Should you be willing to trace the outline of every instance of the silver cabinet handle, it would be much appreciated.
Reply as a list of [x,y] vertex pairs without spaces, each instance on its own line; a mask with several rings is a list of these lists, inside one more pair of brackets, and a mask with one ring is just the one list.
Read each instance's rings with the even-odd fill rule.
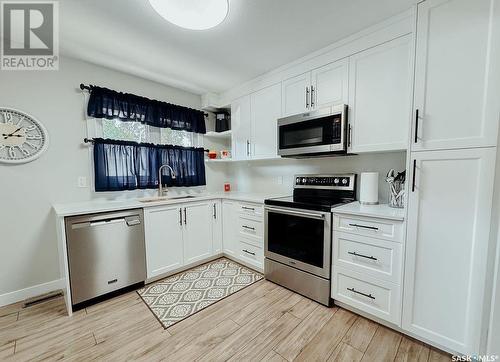
[[313,108],[315,104],[315,99],[314,101],[315,94],[315,90],[313,86],[311,84],[311,108]]
[[309,87],[306,87],[306,108],[309,109]]
[[348,254],[355,256],[364,258],[372,260],[377,261],[378,259],[372,256],[368,256],[361,254],[359,254],[355,252],[348,252]]
[[184,224],[187,225],[187,212],[185,207],[184,210]]
[[350,223],[349,226],[360,228],[361,228],[377,231],[379,230],[379,228],[370,226],[368,226],[357,224]]
[[179,223],[181,227],[183,222],[182,217],[182,208],[179,208]]
[[347,290],[363,296],[364,296],[373,300],[377,299],[371,295],[373,294],[368,294],[358,291],[353,288],[347,288]]
[[250,142],[251,141],[247,140],[247,156],[250,156]]
[[288,210],[273,208],[266,208],[267,211],[271,212],[275,212],[285,214],[295,215],[308,217],[324,219],[325,218],[325,214],[313,213],[298,211],[292,210]]
[[242,251],[248,254],[255,256],[256,254],[245,249],[242,250]]
[[247,210],[255,211],[255,208],[248,207],[242,206],[242,209]]
[[216,219],[217,219],[216,205],[214,202],[213,207],[213,218]]
[[244,228],[250,230],[255,231],[255,228],[244,225],[241,226]]

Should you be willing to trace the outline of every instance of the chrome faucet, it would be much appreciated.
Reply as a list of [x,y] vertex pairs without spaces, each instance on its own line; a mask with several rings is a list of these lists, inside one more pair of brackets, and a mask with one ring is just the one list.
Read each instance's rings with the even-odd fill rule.
[[158,173],[159,193],[159,197],[162,197],[164,192],[168,192],[168,190],[166,186],[165,185],[165,189],[162,184],[162,172],[163,168],[169,168],[171,173],[171,178],[174,180],[176,177],[175,173],[172,167],[167,164],[163,164],[159,169]]

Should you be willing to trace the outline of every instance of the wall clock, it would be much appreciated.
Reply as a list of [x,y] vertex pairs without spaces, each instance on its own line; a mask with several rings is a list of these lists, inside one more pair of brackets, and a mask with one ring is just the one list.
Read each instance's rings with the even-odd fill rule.
[[39,157],[48,148],[49,139],[47,131],[43,125],[32,116],[20,111],[13,109],[0,107],[0,162],[5,163],[18,164],[32,161]]

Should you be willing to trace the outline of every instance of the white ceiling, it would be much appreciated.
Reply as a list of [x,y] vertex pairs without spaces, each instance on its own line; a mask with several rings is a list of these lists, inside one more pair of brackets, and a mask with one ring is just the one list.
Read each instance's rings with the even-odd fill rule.
[[60,39],[61,53],[200,94],[210,91],[221,92],[321,48],[411,7],[416,0],[230,0],[230,8],[228,16],[222,24],[215,28],[203,31],[185,30],[167,22],[153,11],[147,0],[60,0]]

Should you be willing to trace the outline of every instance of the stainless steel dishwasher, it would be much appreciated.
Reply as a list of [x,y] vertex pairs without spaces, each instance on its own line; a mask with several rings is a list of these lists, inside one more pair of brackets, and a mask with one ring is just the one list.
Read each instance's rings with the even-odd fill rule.
[[67,217],[65,220],[72,301],[74,305],[125,287],[145,281],[146,277],[146,264],[143,213],[142,209],[134,209],[125,211]]

